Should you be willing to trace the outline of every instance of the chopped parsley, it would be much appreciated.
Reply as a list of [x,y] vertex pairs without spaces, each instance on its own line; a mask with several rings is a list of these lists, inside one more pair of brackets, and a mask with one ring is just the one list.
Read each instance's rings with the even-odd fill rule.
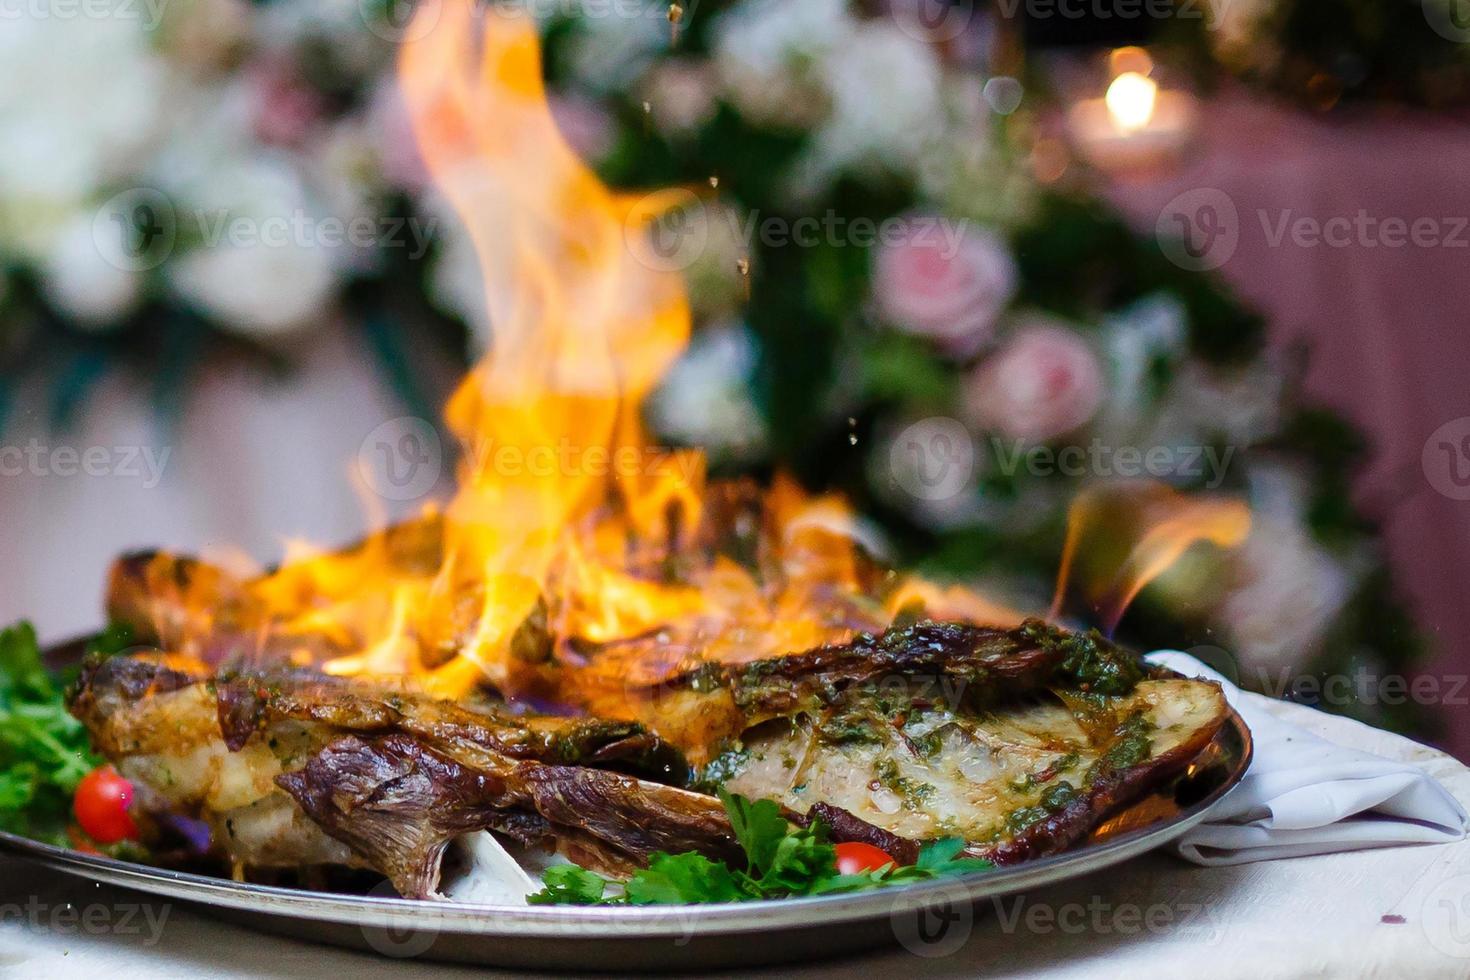
[[1084,691],[1105,695],[1126,695],[1144,678],[1143,664],[1139,657],[1111,643],[1095,629],[1085,632],[1070,632],[1038,620],[1029,620],[1020,627],[1021,634],[1029,641],[1042,648],[1060,653],[1063,658],[1059,673],[1060,677]]
[[750,752],[741,745],[736,744],[720,753],[695,773],[689,784],[690,788],[701,792],[714,793],[718,787],[737,776],[751,760]]
[[911,810],[919,809],[933,797],[936,791],[933,785],[915,780],[901,774],[898,764],[892,757],[886,757],[878,760],[875,766],[876,781],[882,786],[899,795],[905,808]]
[[1151,734],[1156,727],[1141,711],[1131,715],[1120,724],[1114,733],[1114,740],[1100,761],[1111,769],[1120,769],[1134,766],[1149,758],[1151,751]]
[[531,904],[556,905],[657,905],[737,902],[854,891],[988,870],[993,866],[986,860],[959,856],[965,842],[955,837],[924,843],[915,864],[845,875],[837,871],[834,846],[827,840],[827,828],[818,820],[806,829],[789,825],[773,800],[752,801],[735,794],[719,794],[746,862],[740,869],[693,852],[674,855],[658,852],[621,887],[593,872],[574,865],[556,866],[543,873],[543,889],[527,898]]
[[1048,788],[1041,796],[1038,805],[1020,808],[1012,812],[1006,819],[1006,828],[1013,834],[1018,834],[1063,809],[1077,796],[1077,791],[1069,782],[1063,781]]

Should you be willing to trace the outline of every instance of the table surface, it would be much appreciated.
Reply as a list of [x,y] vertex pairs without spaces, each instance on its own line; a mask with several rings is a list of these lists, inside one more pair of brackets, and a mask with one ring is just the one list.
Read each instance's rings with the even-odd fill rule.
[[[854,974],[1037,977],[1248,977],[1254,980],[1294,977],[1470,977],[1470,840],[1450,845],[1387,849],[1221,868],[1199,868],[1161,853],[1066,884],[976,905],[972,921],[956,927],[969,936],[958,950],[925,957],[900,947],[848,960],[770,971],[772,976],[835,977]],[[464,977],[469,969],[391,960],[271,936],[214,920],[198,908],[88,882],[0,857],[0,976],[60,978],[134,976],[170,978],[257,976],[288,978]],[[1406,740],[1301,707],[1271,701],[1269,710],[1336,742],[1421,765],[1470,807],[1470,770],[1448,757]]]

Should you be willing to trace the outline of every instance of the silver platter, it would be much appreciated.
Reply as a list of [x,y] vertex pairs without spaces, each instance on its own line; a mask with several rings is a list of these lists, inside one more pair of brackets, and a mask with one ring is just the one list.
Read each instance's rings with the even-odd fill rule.
[[205,906],[222,916],[265,931],[397,957],[462,962],[484,966],[612,971],[712,969],[821,958],[897,942],[930,944],[943,941],[935,932],[954,917],[946,909],[1083,876],[1161,847],[1184,834],[1245,775],[1252,753],[1250,732],[1234,711],[1213,742],[1172,785],[1108,819],[1086,842],[1064,853],[966,877],[852,894],[723,905],[651,907],[511,907],[399,899],[386,889],[382,895],[338,894],[245,883],[132,863],[58,847],[0,832],[0,849],[65,873]]

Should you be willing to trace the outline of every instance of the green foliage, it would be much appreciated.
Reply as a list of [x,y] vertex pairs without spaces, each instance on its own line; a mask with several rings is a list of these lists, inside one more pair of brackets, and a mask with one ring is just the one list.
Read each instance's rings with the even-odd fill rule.
[[63,840],[73,793],[79,781],[101,762],[91,751],[85,728],[67,712],[61,688],[42,664],[34,630],[27,622],[0,631],[0,829],[44,840]]
[[1164,255],[1156,242],[1142,240],[1123,221],[1121,217],[1099,200],[1052,194],[1044,196],[1036,219],[1018,232],[1014,245],[1022,276],[1022,297],[1025,302],[1087,324],[1099,311],[1120,308],[1156,292],[1176,296],[1184,305],[1191,349],[1206,362],[1225,365],[1247,362],[1258,356],[1264,343],[1264,320],[1242,304],[1215,278],[1179,268]]
[[1388,100],[1437,106],[1463,105],[1470,90],[1470,52],[1460,35],[1465,29],[1454,0],[1426,0],[1408,12],[1395,0],[1287,0],[1260,7],[1253,17],[1248,40],[1230,46],[1221,59],[1229,69],[1315,108],[1328,109],[1344,99]]
[[735,835],[745,855],[746,865],[739,869],[692,852],[675,855],[657,853],[622,886],[622,894],[608,895],[609,882],[595,873],[573,865],[558,866],[543,873],[543,890],[528,897],[530,904],[613,904],[652,905],[723,903],[854,891],[986,871],[993,866],[985,860],[959,857],[964,842],[955,837],[929,842],[922,846],[913,866],[894,866],[845,876],[837,871],[834,846],[827,841],[827,829],[817,820],[808,828],[793,827],[782,817],[779,806],[772,800],[751,801],[738,794],[719,794]]
[[606,884],[605,879],[578,866],[569,864],[548,868],[542,875],[543,890],[528,897],[530,904],[587,905],[597,904],[602,898]]

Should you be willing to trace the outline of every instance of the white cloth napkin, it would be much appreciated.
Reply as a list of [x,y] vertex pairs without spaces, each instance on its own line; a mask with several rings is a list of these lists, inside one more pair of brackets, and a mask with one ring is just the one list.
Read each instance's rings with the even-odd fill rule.
[[1416,843],[1446,843],[1466,837],[1467,812],[1439,783],[1417,767],[1337,745],[1277,718],[1251,703],[1237,688],[1194,658],[1174,650],[1154,653],[1148,659],[1183,674],[1221,682],[1228,699],[1252,729],[1255,756],[1244,779],[1211,809],[1205,820],[1172,845],[1181,858],[1203,865],[1222,865]]

